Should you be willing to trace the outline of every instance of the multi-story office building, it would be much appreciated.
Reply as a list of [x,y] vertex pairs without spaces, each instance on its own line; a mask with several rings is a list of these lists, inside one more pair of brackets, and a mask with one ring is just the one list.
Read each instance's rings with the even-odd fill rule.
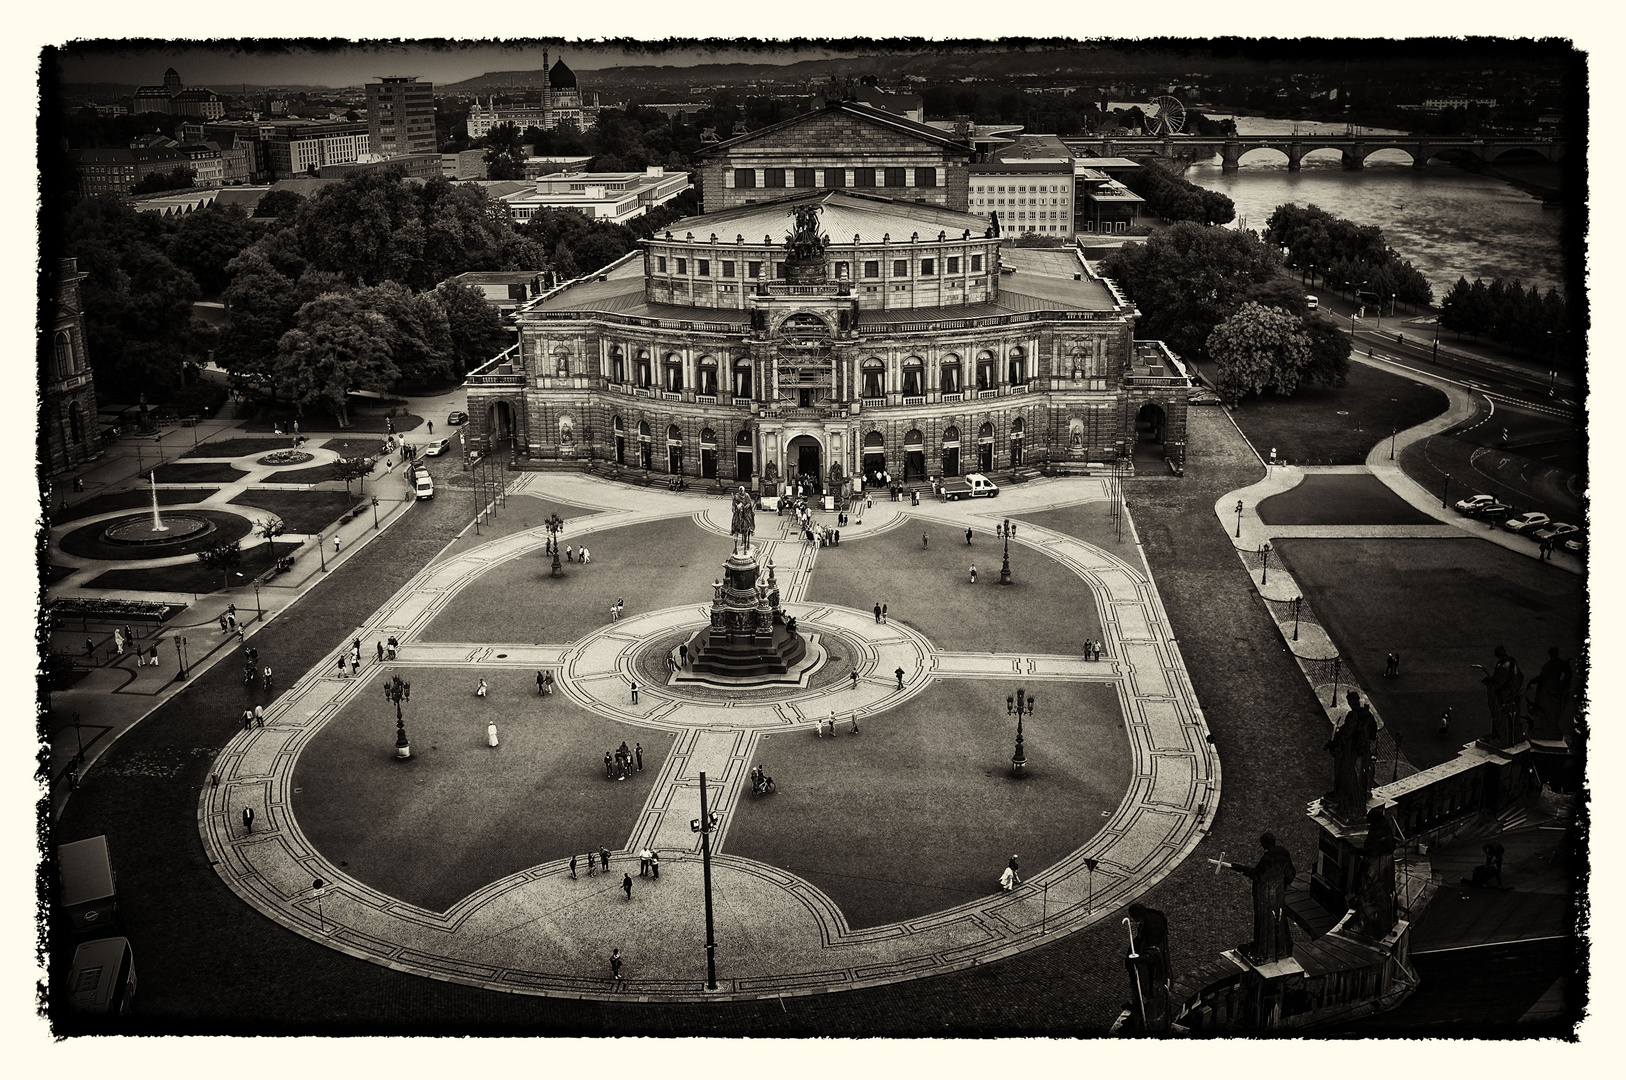
[[969,165],[969,211],[989,221],[996,213],[1003,232],[1014,235],[1033,233],[1069,241],[1074,233],[1074,194],[1076,189],[1073,154],[1053,135],[1021,135],[1013,145],[997,150],[990,161]]
[[609,173],[565,172],[547,174],[538,178],[530,188],[494,197],[505,206],[516,223],[524,223],[540,210],[573,210],[595,220],[619,224],[640,216],[653,207],[662,205],[691,186],[687,173],[667,173],[662,167],[653,166],[642,172]]
[[373,150],[369,124],[365,122],[288,120],[260,124],[260,140],[264,147],[266,175],[273,180],[301,175],[324,166],[354,162]]
[[433,83],[421,82],[416,76],[388,76],[366,86],[368,116],[366,132],[370,135],[372,152],[384,157],[437,152]]

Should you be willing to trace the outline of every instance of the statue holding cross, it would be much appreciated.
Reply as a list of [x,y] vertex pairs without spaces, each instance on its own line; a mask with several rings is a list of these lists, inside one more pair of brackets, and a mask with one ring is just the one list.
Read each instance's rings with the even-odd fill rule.
[[1215,865],[1217,875],[1221,869],[1231,869],[1251,879],[1254,911],[1253,941],[1242,950],[1249,961],[1258,964],[1269,963],[1292,956],[1292,937],[1286,906],[1286,893],[1296,873],[1291,857],[1286,850],[1277,844],[1273,834],[1266,832],[1259,837],[1264,854],[1253,867],[1225,860],[1223,851],[1218,859],[1207,860]]

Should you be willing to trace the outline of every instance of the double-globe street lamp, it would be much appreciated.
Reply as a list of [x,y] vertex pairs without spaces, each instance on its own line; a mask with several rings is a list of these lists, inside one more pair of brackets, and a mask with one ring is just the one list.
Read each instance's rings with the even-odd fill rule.
[[558,536],[564,527],[565,523],[555,511],[543,524],[550,536],[549,545],[552,557],[551,577],[563,577],[561,564],[559,559]]
[[394,674],[383,683],[383,692],[386,699],[394,704],[397,721],[396,755],[398,759],[410,759],[411,753],[407,735],[404,726],[404,717],[401,706],[403,702],[410,700],[410,683],[402,679],[399,674]]
[[1011,764],[1013,775],[1020,776],[1025,774],[1027,765],[1024,748],[1023,720],[1034,713],[1036,705],[1036,698],[1027,696],[1024,689],[1019,688],[1014,697],[1007,696],[1007,710],[1009,715],[1014,715],[1018,721],[1015,742],[1015,748]]
[[1003,564],[999,580],[1001,584],[1009,584],[1011,580],[1009,553],[1009,540],[1016,532],[1017,527],[1009,519],[1005,519],[1002,525],[996,526],[996,531],[1004,540]]

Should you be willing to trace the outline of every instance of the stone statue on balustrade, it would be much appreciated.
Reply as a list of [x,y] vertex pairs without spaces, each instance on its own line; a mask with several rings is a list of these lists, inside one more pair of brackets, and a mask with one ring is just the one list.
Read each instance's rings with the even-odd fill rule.
[[1131,998],[1127,1030],[1137,1034],[1168,1034],[1172,1022],[1171,987],[1167,918],[1162,911],[1138,903],[1130,905],[1125,922],[1128,926],[1129,948],[1123,961],[1130,978]]
[[754,504],[752,498],[742,485],[732,498],[732,512],[731,535],[739,535],[741,539],[741,550],[747,553],[750,549],[750,538],[754,533]]
[[1574,677],[1573,666],[1569,660],[1561,657],[1557,646],[1549,648],[1549,658],[1537,676],[1529,681],[1528,689],[1534,692],[1528,699],[1530,737],[1559,741],[1565,737],[1565,723]]
[[1292,937],[1287,909],[1287,891],[1297,873],[1290,854],[1275,841],[1274,835],[1266,831],[1259,839],[1264,852],[1257,863],[1251,867],[1221,858],[1214,860],[1217,874],[1220,868],[1228,868],[1251,879],[1253,904],[1253,940],[1242,950],[1250,962],[1263,965],[1292,956]]
[[1360,852],[1361,862],[1353,900],[1353,908],[1356,914],[1354,930],[1374,938],[1382,938],[1388,934],[1396,923],[1396,865],[1395,860],[1396,838],[1393,827],[1381,808],[1374,807],[1367,815],[1367,835]]
[[[1491,733],[1486,741],[1495,748],[1504,749],[1524,740],[1523,720],[1520,716],[1521,691],[1525,681],[1517,661],[1504,647],[1499,645],[1494,650],[1497,662],[1481,681],[1486,686],[1487,706],[1491,719]],[[1483,665],[1473,665],[1484,671]]]
[[1334,757],[1333,789],[1324,799],[1324,805],[1342,821],[1353,825],[1364,820],[1374,774],[1373,749],[1377,735],[1377,724],[1371,710],[1362,703],[1358,693],[1350,691],[1345,698],[1350,708],[1334,735],[1324,746]]

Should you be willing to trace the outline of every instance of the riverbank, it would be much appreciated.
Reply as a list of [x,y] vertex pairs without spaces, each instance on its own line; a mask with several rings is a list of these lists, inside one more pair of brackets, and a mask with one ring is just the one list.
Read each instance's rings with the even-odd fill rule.
[[1511,165],[1473,164],[1458,166],[1468,172],[1501,180],[1541,199],[1545,205],[1559,204],[1563,202],[1563,165],[1543,162]]

